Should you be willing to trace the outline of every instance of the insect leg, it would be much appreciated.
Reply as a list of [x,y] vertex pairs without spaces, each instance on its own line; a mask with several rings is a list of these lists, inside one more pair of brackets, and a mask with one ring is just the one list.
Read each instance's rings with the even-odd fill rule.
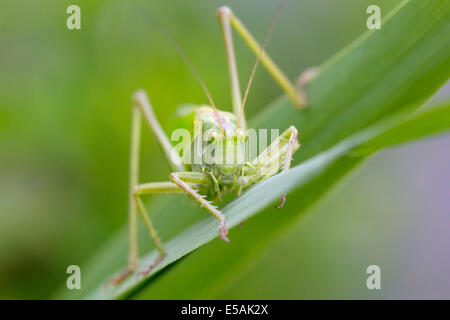
[[[230,19],[229,15],[231,11],[228,7],[221,7],[217,13],[223,36],[225,45],[229,71],[231,84],[232,97],[232,101],[233,111],[236,117],[239,117],[240,113],[240,109],[242,104],[242,100],[239,81],[235,55],[232,36],[232,32],[230,23]],[[241,126],[244,131],[246,128],[246,124],[245,117],[243,114],[241,121]]]
[[[294,85],[267,54],[264,49],[261,53],[260,59],[261,63],[280,86],[293,103],[293,104],[299,108],[305,107],[305,102],[302,96]],[[234,14],[229,7],[225,6],[218,9],[218,14],[221,20],[228,20],[252,51],[256,56],[260,55],[261,47],[252,35],[244,25]]]
[[[130,207],[133,207],[134,213],[137,209],[139,211],[152,239],[154,242],[156,247],[160,254],[152,264],[141,272],[142,274],[146,274],[152,270],[166,255],[162,242],[156,231],[144,205],[140,196],[147,194],[169,194],[184,193],[184,191],[177,185],[171,182],[153,182],[151,183],[147,183],[136,185],[135,184],[132,193],[133,200],[130,203]],[[116,277],[110,280],[110,284],[117,284],[124,280],[128,276],[136,270],[138,261],[137,252],[130,250],[130,253],[133,252],[133,258],[130,260],[131,264],[120,274]],[[135,241],[133,235],[133,240],[131,243],[137,247],[137,238]],[[198,184],[187,183],[191,187],[198,187]],[[136,231],[131,234],[136,235]]]
[[158,121],[155,115],[150,102],[147,95],[144,90],[139,90],[134,94],[133,99],[135,104],[143,114],[148,124],[152,130],[156,137],[158,142],[162,148],[163,152],[164,152],[169,163],[173,170],[177,171],[181,171],[185,170],[180,157],[174,150],[173,152],[173,147]]
[[137,228],[137,212],[136,203],[134,200],[134,187],[138,184],[139,164],[140,134],[141,128],[141,113],[137,106],[133,106],[132,111],[131,145],[130,156],[129,191],[128,215],[129,241],[129,248],[128,265],[124,271],[109,281],[109,284],[118,284],[135,271],[138,264],[138,251]]
[[219,183],[218,181],[213,174],[209,174],[211,178],[213,181],[213,186],[218,198],[218,201],[221,202],[222,200],[222,195],[219,187]]
[[[290,169],[293,153],[300,147],[297,140],[298,132],[294,126],[291,126],[286,130],[265,149],[259,154],[257,158],[253,160],[249,166],[253,168],[252,172],[255,172],[248,177],[246,186],[248,186],[259,181],[261,181],[275,174],[280,170],[283,172]],[[283,195],[281,199],[281,204],[277,207],[281,208],[285,201],[287,195]]]
[[177,167],[170,159],[172,147],[166,135],[165,135],[156,118],[144,91],[140,90],[134,94],[134,103],[132,109],[131,147],[130,154],[129,193],[128,216],[129,240],[129,249],[128,266],[123,272],[109,282],[112,284],[116,284],[122,281],[136,270],[138,263],[138,251],[137,228],[137,205],[134,194],[134,187],[138,184],[139,166],[140,139],[141,125],[141,112],[144,114],[150,126],[153,130],[159,141],[166,153],[171,164],[175,167]]
[[152,183],[148,183],[136,185],[134,189],[134,199],[136,203],[137,207],[146,226],[148,230],[150,236],[154,242],[156,247],[159,252],[159,255],[153,263],[145,269],[141,271],[141,274],[148,274],[159,262],[163,260],[166,255],[166,252],[163,245],[161,240],[150,218],[143,202],[140,196],[145,194],[172,193],[182,193],[182,190],[175,184],[171,182],[154,182]]
[[[211,213],[219,222],[219,234],[221,239],[229,243],[229,240],[226,236],[228,232],[226,227],[226,223],[225,216],[213,205],[201,195],[194,188],[190,186],[187,182],[201,182],[200,177],[196,177],[200,173],[188,172],[173,172],[170,176],[171,181],[177,185],[196,200],[199,204]],[[205,177],[207,175],[201,174]]]
[[307,87],[308,83],[314,79],[317,75],[319,72],[319,67],[314,66],[307,69],[302,72],[299,77],[297,81],[298,86],[299,90],[299,93],[306,105],[307,103],[308,105],[307,92]]
[[[295,153],[296,144],[298,144],[297,140],[298,134],[298,133],[297,129],[293,126],[292,126],[288,129],[290,132],[289,139],[288,141],[287,150],[285,154],[283,163],[281,171],[283,172],[289,170],[291,166],[292,158],[294,151]],[[282,208],[286,200],[286,193],[282,195],[280,204],[276,207],[279,209]]]

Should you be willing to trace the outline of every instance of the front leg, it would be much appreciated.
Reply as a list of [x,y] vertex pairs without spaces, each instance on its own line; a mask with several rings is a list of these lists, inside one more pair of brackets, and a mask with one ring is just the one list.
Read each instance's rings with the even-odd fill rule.
[[[291,126],[288,130],[290,130],[287,144],[287,148],[286,152],[284,156],[281,172],[284,172],[290,169],[292,160],[293,153],[294,153],[298,144],[297,137],[298,137],[298,133],[297,129],[293,126]],[[279,209],[282,208],[286,200],[286,193],[282,195],[280,204],[276,207]]]
[[[270,177],[279,172],[279,171],[283,172],[290,169],[293,154],[297,151],[300,146],[297,140],[298,136],[298,131],[294,126],[290,126],[251,162],[251,164],[246,165],[248,172],[246,179],[246,187]],[[283,206],[286,199],[286,194],[284,194],[281,199],[281,204],[276,208],[280,208]]]
[[225,216],[218,210],[216,206],[212,205],[212,202],[205,199],[205,196],[199,194],[198,191],[191,187],[187,182],[195,182],[199,181],[199,175],[206,176],[202,173],[192,172],[175,172],[170,175],[171,181],[177,185],[196,200],[199,204],[211,213],[219,222],[219,232],[220,238],[226,242],[229,242],[229,240],[226,236],[228,232],[226,227],[226,223]]

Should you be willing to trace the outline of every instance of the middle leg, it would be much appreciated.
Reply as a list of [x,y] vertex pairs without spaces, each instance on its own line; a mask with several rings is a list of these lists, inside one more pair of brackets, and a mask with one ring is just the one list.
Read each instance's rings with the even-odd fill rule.
[[[154,182],[150,183],[147,183],[136,185],[133,190],[133,196],[135,204],[146,226],[150,236],[154,242],[159,254],[155,261],[149,266],[140,272],[142,274],[148,274],[157,264],[163,260],[166,255],[166,252],[161,239],[158,234],[152,222],[141,198],[142,195],[151,194],[169,194],[184,193],[184,190],[177,185],[171,182]],[[198,179],[194,180],[196,181],[187,183],[188,186],[192,188],[198,188],[203,181]]]

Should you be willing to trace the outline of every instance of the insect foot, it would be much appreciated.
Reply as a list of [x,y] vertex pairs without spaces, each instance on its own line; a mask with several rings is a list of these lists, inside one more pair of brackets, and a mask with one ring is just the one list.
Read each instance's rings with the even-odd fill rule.
[[148,267],[140,271],[139,274],[144,276],[150,273],[167,255],[166,253],[161,253],[152,264]]
[[280,209],[284,206],[286,199],[286,194],[285,194],[281,197],[281,201],[279,205],[275,207],[278,209]]
[[126,269],[121,272],[118,276],[114,277],[107,282],[106,287],[115,286],[119,284],[129,276],[135,271],[135,268],[131,266],[128,266]]
[[230,241],[226,236],[228,234],[228,230],[226,226],[226,220],[224,219],[220,221],[219,231],[220,237],[223,241],[227,242],[231,242]]

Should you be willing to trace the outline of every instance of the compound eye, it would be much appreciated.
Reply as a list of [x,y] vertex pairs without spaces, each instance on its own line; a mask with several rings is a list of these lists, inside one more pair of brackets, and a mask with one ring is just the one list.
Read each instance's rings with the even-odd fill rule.
[[217,139],[219,135],[217,131],[213,131],[209,134],[209,138],[208,140],[209,142],[213,142],[217,140],[215,139]]

